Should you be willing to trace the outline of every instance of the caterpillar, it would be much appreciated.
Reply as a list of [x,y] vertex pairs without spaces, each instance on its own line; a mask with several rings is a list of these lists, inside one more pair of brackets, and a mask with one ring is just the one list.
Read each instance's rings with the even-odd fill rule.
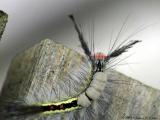
[[73,23],[76,31],[77,31],[79,39],[79,40],[81,43],[81,45],[85,53],[88,57],[92,64],[92,68],[94,71],[92,80],[89,87],[86,90],[86,91],[79,96],[78,97],[78,104],[84,107],[88,107],[91,103],[92,100],[94,100],[98,99],[101,93],[104,89],[105,85],[105,83],[107,80],[107,76],[105,68],[107,63],[109,60],[118,56],[125,52],[126,50],[130,48],[135,44],[141,41],[137,40],[131,41],[129,43],[119,48],[118,48],[108,55],[106,55],[102,53],[93,53],[96,55],[91,55],[91,52],[88,47],[84,39],[83,35],[78,26],[75,20],[73,15],[71,15],[69,16]]
[[[109,98],[106,94],[101,93],[105,93],[106,89],[107,73],[106,65],[108,64],[110,60],[119,56],[125,52],[134,45],[140,42],[140,40],[133,40],[126,43],[124,43],[128,40],[123,41],[116,49],[112,51],[107,55],[103,53],[99,52],[100,53],[94,53],[90,50],[78,25],[73,15],[69,15],[69,17],[73,23],[75,29],[78,35],[79,40],[81,44],[81,46],[91,65],[92,71],[90,82],[86,89],[82,91],[79,95],[68,99],[63,101],[50,103],[38,104],[38,103],[34,105],[25,105],[17,103],[7,103],[7,109],[4,109],[6,114],[5,113],[5,118],[9,118],[9,120],[11,116],[13,117],[23,119],[21,118],[29,115],[33,115],[41,113],[44,114],[52,114],[52,112],[55,116],[53,117],[56,119],[62,119],[60,114],[64,113],[64,114],[69,116],[68,119],[96,119],[97,114],[102,114],[101,111],[103,111],[103,112],[107,110],[107,105],[105,105]],[[46,118],[49,119],[53,119],[51,118]]]

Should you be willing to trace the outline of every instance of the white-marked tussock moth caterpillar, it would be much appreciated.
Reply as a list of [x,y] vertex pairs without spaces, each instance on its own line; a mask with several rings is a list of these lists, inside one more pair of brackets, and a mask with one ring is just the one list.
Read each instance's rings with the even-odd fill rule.
[[[127,42],[127,40],[123,41],[117,48],[113,50],[107,55],[103,53],[93,53],[89,48],[85,40],[82,32],[76,22],[73,15],[70,15],[69,18],[71,19],[73,23],[83,50],[88,59],[92,69],[92,73],[89,81],[86,82],[88,82],[88,86],[76,96],[72,97],[68,95],[68,99],[61,101],[50,103],[52,102],[42,104],[30,105],[22,105],[18,103],[20,102],[12,103],[7,103],[8,107],[4,111],[3,113],[9,118],[13,116],[13,118],[17,119],[21,119],[26,117],[27,116],[33,116],[36,114],[41,114],[39,113],[48,114],[52,116],[46,119],[64,119],[62,118],[71,119],[101,119],[99,118],[108,113],[106,113],[108,105],[108,100],[109,102],[110,98],[107,94],[104,94],[109,92],[110,91],[106,91],[107,71],[106,66],[111,59],[119,56],[123,53],[125,52],[135,44],[141,41],[135,40]],[[73,89],[77,87],[77,85],[79,85],[84,81],[80,81],[85,77],[82,77],[86,75],[85,68],[90,66],[83,66],[82,71],[76,76],[71,76],[71,80],[73,80],[74,81],[70,81],[73,86],[72,87]],[[68,82],[59,81],[59,87],[58,85],[53,87],[55,94],[56,95],[57,95],[59,91],[57,90],[59,90],[64,93],[60,95],[67,94],[66,90],[71,89],[67,87]],[[39,90],[39,92],[43,92],[44,91]],[[41,118],[36,118],[38,119],[42,119],[43,117]],[[53,117],[51,114],[55,115]],[[116,43],[116,39],[114,43]],[[44,118],[45,120],[45,115]]]

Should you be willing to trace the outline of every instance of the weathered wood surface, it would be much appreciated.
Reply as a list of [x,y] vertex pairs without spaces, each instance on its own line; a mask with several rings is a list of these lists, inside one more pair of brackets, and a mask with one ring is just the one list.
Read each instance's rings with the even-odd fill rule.
[[[107,113],[110,114],[110,118],[106,120],[139,120],[137,119],[146,120],[160,120],[160,91],[151,87],[147,86],[140,82],[136,80],[126,76],[125,75],[115,71],[113,72],[110,71],[109,74],[109,78],[107,82],[106,90],[104,90],[109,92],[107,93],[110,97],[111,99],[109,102],[110,104],[108,108]],[[108,118],[107,115],[106,113],[106,118]]]
[[0,10],[0,41],[5,28],[7,22],[8,16],[7,14]]
[[[82,56],[78,53],[59,44],[55,44],[52,40],[45,40],[40,43],[29,49],[17,55],[13,60],[10,67],[9,72],[0,97],[0,106],[3,106],[3,101],[24,101],[24,103],[29,105],[31,104],[51,102],[64,100],[79,95],[86,88],[90,81],[91,67],[90,63],[86,58]],[[160,91],[152,88],[141,83],[116,71],[108,71],[108,80],[104,91],[103,96],[107,96],[104,104],[102,100],[102,96],[99,103],[102,104],[103,114],[100,110],[98,114],[95,118],[97,120],[135,120],[139,119],[146,120],[160,120]],[[33,116],[34,120],[42,120],[40,119],[49,120],[56,119],[53,115],[49,115],[44,117],[38,116]],[[69,117],[65,114],[61,114],[62,119]],[[73,116],[78,116],[79,112],[75,112]]]
[[[7,79],[6,79],[1,95],[1,99],[14,100],[12,101],[22,100],[29,104],[43,103],[57,101],[67,99],[68,97],[72,97],[76,96],[81,93],[80,92],[86,88],[90,79],[91,69],[91,65],[86,58],[82,56],[76,52],[72,50],[67,48],[60,44],[55,44],[53,41],[49,40],[45,40],[40,43],[18,55],[14,58],[11,64]],[[83,81],[78,81],[78,76],[80,76],[82,80]],[[73,82],[69,80],[74,79]],[[70,88],[72,89],[67,89]],[[63,90],[66,89],[68,90]]]

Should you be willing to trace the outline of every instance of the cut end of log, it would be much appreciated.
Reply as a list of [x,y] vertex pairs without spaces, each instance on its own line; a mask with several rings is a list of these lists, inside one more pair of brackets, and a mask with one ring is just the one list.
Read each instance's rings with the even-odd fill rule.
[[76,52],[60,44],[54,42],[51,40],[47,39],[42,41],[34,46],[15,56],[10,66],[7,78],[2,89],[1,98],[14,101],[18,101],[20,100],[24,101],[28,104],[33,104],[50,102],[54,102],[64,100],[73,97],[77,96],[87,87],[91,80],[90,78],[92,70],[91,69],[91,64],[88,59]]

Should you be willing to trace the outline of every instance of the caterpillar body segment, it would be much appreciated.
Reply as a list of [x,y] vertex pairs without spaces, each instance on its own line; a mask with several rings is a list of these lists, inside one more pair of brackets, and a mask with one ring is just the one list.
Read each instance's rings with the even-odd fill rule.
[[86,96],[85,92],[81,94],[78,96],[77,104],[83,107],[88,107],[91,103],[91,102],[87,96]]
[[105,72],[98,72],[94,74],[93,79],[90,85],[92,87],[101,92],[102,92],[106,84],[107,78],[107,71],[103,71]]
[[94,88],[90,86],[86,91],[87,96],[91,99],[94,100],[98,99],[100,95],[100,92]]
[[100,96],[105,87],[107,79],[107,75],[105,70],[104,72],[96,72],[93,77],[93,79],[90,84],[90,85],[86,90],[84,93],[80,94],[78,98],[78,102],[77,104],[84,107],[88,107],[91,103],[93,100],[97,100]]
[[[89,98],[93,100],[97,100],[100,96],[105,87],[106,81],[107,81],[107,77],[106,72],[97,72],[93,75],[95,76],[99,76],[99,78],[98,79],[95,77],[93,77],[93,81],[92,79],[90,86],[87,88],[86,93]],[[98,75],[100,74],[101,76]]]

